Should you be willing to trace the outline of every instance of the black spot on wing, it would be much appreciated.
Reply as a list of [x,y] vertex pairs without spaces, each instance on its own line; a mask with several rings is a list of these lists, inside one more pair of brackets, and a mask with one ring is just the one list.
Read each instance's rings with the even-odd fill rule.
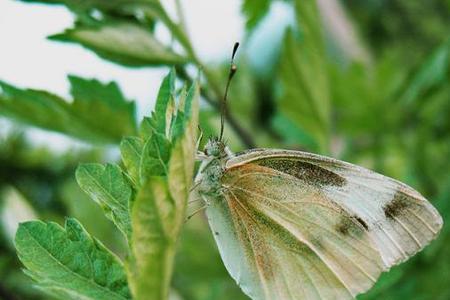
[[346,179],[343,177],[331,171],[314,164],[302,161],[291,159],[286,159],[275,158],[271,159],[262,159],[256,162],[259,165],[271,168],[276,170],[290,175],[305,181],[311,184],[316,185],[322,186],[326,185],[337,186],[344,186],[346,183]]
[[369,228],[367,224],[364,220],[357,216],[354,217],[355,219],[366,231],[370,229]]
[[385,205],[383,209],[386,217],[392,219],[399,215],[403,213],[404,210],[413,204],[413,203],[411,198],[401,191],[397,191],[390,202]]
[[340,220],[335,226],[336,231],[343,235],[347,235],[354,234],[358,236],[363,234],[364,231],[368,231],[370,229],[369,228],[366,222],[357,216],[351,216],[343,215]]

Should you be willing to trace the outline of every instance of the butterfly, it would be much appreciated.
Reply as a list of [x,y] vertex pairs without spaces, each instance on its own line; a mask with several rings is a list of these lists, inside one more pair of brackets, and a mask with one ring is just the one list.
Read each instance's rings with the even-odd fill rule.
[[[227,270],[246,294],[253,300],[339,299],[351,299],[368,290],[375,284],[381,273],[406,260],[422,249],[437,236],[443,224],[443,220],[436,209],[416,190],[398,181],[353,164],[320,155],[298,151],[270,149],[254,149],[235,154],[223,142],[223,118],[220,137],[209,139],[202,154],[202,162],[196,178],[198,195],[206,202],[206,214],[221,256]],[[237,69],[232,67],[231,75]]]

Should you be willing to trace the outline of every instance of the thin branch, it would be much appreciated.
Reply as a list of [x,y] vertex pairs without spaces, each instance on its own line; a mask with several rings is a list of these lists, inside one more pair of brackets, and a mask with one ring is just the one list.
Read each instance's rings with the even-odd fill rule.
[[[240,125],[230,112],[229,110],[225,110],[225,119],[229,125],[237,135],[240,139],[243,144],[248,148],[255,148],[256,146],[254,141],[250,134]],[[212,93],[205,87],[201,86],[200,90],[202,96],[206,102],[219,112],[220,112],[220,102],[212,99],[216,98],[210,94]],[[177,75],[182,79],[188,82],[193,82],[193,80],[182,66],[176,66]]]
[[[221,99],[222,95],[222,91],[219,84],[214,78],[214,76],[209,69],[205,67],[197,56],[182,24],[178,24],[172,20],[163,7],[158,1],[156,7],[159,13],[159,18],[174,35],[187,52],[187,54],[191,60],[198,68],[202,70],[205,75],[207,81],[214,93],[214,95],[205,87],[201,87],[201,94],[207,103],[209,103],[212,107],[218,111],[220,111],[220,100],[216,101],[212,99]],[[225,112],[225,117],[226,121],[239,137],[244,145],[250,148],[254,148],[255,144],[250,134],[243,128],[239,124],[229,112]],[[182,65],[175,66],[179,77],[189,82],[194,82]],[[181,9],[180,2],[176,0],[176,4],[180,7],[176,9]]]
[[181,5],[181,0],[175,0],[175,5],[178,18],[180,24],[184,29],[186,37],[190,38],[189,37],[186,20],[185,17],[183,10],[182,3]]

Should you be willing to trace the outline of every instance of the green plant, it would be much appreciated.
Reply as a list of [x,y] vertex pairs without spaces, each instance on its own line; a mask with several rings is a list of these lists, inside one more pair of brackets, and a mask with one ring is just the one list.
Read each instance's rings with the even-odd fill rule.
[[123,138],[121,143],[122,159],[125,166],[125,171],[117,165],[83,164],[78,167],[76,177],[81,188],[102,207],[106,215],[122,233],[128,244],[126,265],[103,245],[100,241],[89,235],[78,221],[72,218],[67,219],[64,228],[53,222],[32,221],[20,224],[16,235],[15,242],[19,257],[27,269],[27,274],[35,280],[40,288],[54,295],[61,297],[100,299],[130,299],[132,294],[136,299],[164,299],[168,296],[176,243],[184,220],[190,185],[193,175],[196,138],[199,90],[195,82],[188,90],[184,87],[176,102],[175,73],[173,70],[165,79],[160,89],[154,115],[150,118],[145,118],[140,127],[140,135]]
[[[105,59],[124,66],[147,68],[166,66],[175,69],[163,81],[153,114],[137,125],[134,103],[124,97],[117,84],[69,76],[72,99],[68,100],[44,91],[21,89],[0,80],[0,114],[16,123],[61,133],[94,146],[95,150],[58,156],[44,149],[36,149],[14,135],[2,140],[0,150],[0,189],[17,191],[28,208],[38,217],[52,222],[33,221],[22,224],[17,233],[16,246],[20,258],[38,287],[60,298],[79,298],[98,299],[111,298],[164,299],[169,294],[178,295],[184,299],[246,299],[224,270],[206,224],[201,218],[195,218],[184,224],[189,187],[193,176],[197,119],[206,136],[217,134],[219,105],[226,79],[225,64],[206,65],[197,54],[188,35],[179,1],[177,20],[167,12],[162,2],[155,0],[83,0],[43,0],[30,2],[63,5],[72,11],[77,18],[73,28],[51,36],[52,40],[79,44]],[[227,138],[234,151],[253,146],[300,149],[327,154],[369,167],[414,186],[435,204],[446,220],[449,216],[450,183],[449,146],[449,42],[445,24],[433,23],[433,45],[416,39],[403,30],[408,46],[392,42],[392,37],[364,35],[362,39],[375,48],[371,62],[361,62],[336,50],[336,40],[320,19],[316,1],[262,1],[242,0],[242,6],[247,22],[245,44],[260,27],[273,4],[282,2],[295,12],[296,22],[287,28],[274,56],[264,61],[265,71],[252,66],[250,58],[256,53],[242,52],[239,59],[239,72],[230,93],[230,108],[227,112]],[[450,240],[449,225],[445,226],[440,238],[426,251],[415,259],[385,275],[373,290],[361,298],[412,299],[447,299],[450,295],[445,276],[437,276],[449,272],[448,244]],[[33,283],[21,274],[7,230],[1,230],[0,238],[0,298],[46,299],[43,293],[28,288]],[[362,6],[348,6],[356,16],[356,27],[371,33],[378,27],[388,28],[390,18],[367,18],[366,11],[378,16],[379,4],[369,1],[376,8],[359,13]],[[165,45],[154,34],[155,24],[163,26],[171,33],[173,42]],[[122,162],[107,165],[106,147],[120,147]],[[11,193],[2,193],[0,213],[7,214],[13,211]],[[196,81],[190,66],[200,70],[202,79]],[[398,0],[408,8],[408,16],[413,16],[414,5]],[[423,11],[432,12],[435,6],[427,2]],[[432,13],[422,13],[423,20],[435,18]],[[403,53],[414,53],[418,48],[421,55],[410,55],[403,57]],[[77,217],[67,219],[64,227],[59,226],[67,215]],[[177,80],[184,82],[186,87],[176,88]],[[86,198],[85,193],[97,203],[101,210]],[[204,103],[197,113],[200,97]],[[384,4],[393,15],[391,4]],[[410,23],[390,29],[409,27]]]

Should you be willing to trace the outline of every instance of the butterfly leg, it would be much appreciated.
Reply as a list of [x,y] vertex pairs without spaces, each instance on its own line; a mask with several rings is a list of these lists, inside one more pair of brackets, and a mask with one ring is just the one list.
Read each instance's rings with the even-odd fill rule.
[[196,199],[191,200],[187,203],[190,204],[195,203],[199,201],[204,201],[204,199],[200,198],[198,198]]
[[195,210],[189,215],[188,216],[185,221],[186,222],[198,213],[207,208],[210,204],[209,200],[204,196],[202,195],[201,194],[200,198],[197,198],[189,201],[188,204],[190,204],[195,203],[199,201],[203,201],[203,205],[197,209]]
[[196,188],[200,185],[202,181],[200,180],[196,182],[195,181],[194,185],[192,185],[189,191],[190,193],[194,191],[195,189],[196,191]]
[[197,209],[186,218],[186,223],[189,220],[198,213],[202,211],[208,207],[210,205],[206,204]]

